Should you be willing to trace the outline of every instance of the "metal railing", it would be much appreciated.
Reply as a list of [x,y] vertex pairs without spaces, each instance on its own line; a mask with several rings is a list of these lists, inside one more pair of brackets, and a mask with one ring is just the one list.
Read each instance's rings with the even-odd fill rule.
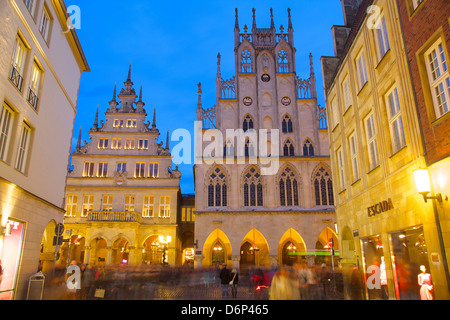
[[102,211],[92,211],[87,214],[87,221],[94,222],[139,222],[140,220],[140,214],[136,212],[131,212],[126,211],[124,212]]
[[22,91],[23,78],[22,77],[20,74],[19,70],[13,65],[11,65],[11,71],[9,76],[9,80],[20,90],[18,91]]

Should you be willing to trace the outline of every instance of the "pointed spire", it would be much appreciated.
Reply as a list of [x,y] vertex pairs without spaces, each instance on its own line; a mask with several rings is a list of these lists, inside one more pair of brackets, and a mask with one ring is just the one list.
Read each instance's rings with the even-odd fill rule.
[[239,31],[238,32],[240,31],[239,27],[238,16],[238,10],[239,9],[235,8],[235,31]]
[[217,58],[217,80],[222,80],[221,73],[221,55],[222,54],[218,53]]
[[137,101],[142,102],[142,97],[143,89],[142,91],[143,87],[142,82],[141,83],[140,89],[139,100]]
[[166,146],[166,150],[170,151],[169,150],[169,128],[167,131]]
[[78,139],[76,147],[76,151],[79,151],[81,148],[81,138],[82,128],[80,125],[80,130],[79,132]]
[[131,61],[129,67],[129,68],[127,81],[131,82]]
[[289,8],[287,9],[288,13],[288,30],[292,30],[293,31],[292,23],[291,18],[291,9]]
[[112,101],[116,101],[117,89],[117,82],[115,82],[114,90],[113,93],[113,97]]
[[256,12],[255,8],[252,9],[253,15],[253,19],[252,32],[255,33],[256,29],[256,19],[255,10]]
[[310,73],[311,91],[311,98],[316,99],[317,97],[316,81],[314,69],[313,64],[313,57],[311,52],[309,56],[310,62]]
[[97,105],[97,107],[94,123],[94,128],[97,129],[98,129],[98,121],[99,109],[99,105]]
[[198,83],[198,108],[202,108],[202,102],[201,98],[202,92],[201,83]]
[[271,29],[275,29],[274,19],[273,14],[273,10],[271,7],[270,9],[271,25]]
[[152,125],[152,129],[156,129],[156,104],[154,107],[153,120]]

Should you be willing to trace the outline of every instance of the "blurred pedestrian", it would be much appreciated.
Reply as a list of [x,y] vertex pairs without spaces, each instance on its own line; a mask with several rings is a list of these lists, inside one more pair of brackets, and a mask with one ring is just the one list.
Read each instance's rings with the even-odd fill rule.
[[239,280],[239,276],[237,270],[234,268],[233,268],[230,276],[232,280],[230,282],[232,294],[232,298],[236,298],[237,296],[237,287]]
[[222,289],[222,298],[227,297],[228,297],[228,289],[230,280],[230,272],[227,268],[226,264],[223,264],[223,267],[220,273],[220,278]]
[[83,300],[87,300],[90,294],[90,291],[94,288],[95,280],[95,276],[91,265],[86,265],[82,275],[82,280],[81,299]]
[[290,300],[290,295],[288,275],[286,269],[282,266],[279,271],[274,275],[269,291],[269,299],[272,300]]

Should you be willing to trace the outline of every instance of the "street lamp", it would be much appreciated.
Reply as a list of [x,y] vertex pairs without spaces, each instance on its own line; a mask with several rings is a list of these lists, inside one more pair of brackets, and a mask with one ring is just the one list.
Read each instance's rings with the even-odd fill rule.
[[[423,197],[425,202],[430,199],[434,199],[438,201],[438,202],[442,202],[443,200],[441,193],[439,193],[434,196],[429,196],[427,195],[431,193],[431,184],[430,180],[429,171],[426,169],[418,169],[413,172],[416,186],[418,193],[420,193]],[[447,198],[447,196],[445,200],[449,199]]]

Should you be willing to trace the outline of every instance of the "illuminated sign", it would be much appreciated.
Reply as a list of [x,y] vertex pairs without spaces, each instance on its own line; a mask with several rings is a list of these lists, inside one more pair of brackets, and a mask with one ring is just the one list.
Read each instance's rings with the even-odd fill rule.
[[371,217],[376,216],[374,215],[380,214],[384,212],[388,211],[394,208],[393,204],[391,199],[390,198],[387,200],[385,200],[367,208],[368,210],[368,216]]

